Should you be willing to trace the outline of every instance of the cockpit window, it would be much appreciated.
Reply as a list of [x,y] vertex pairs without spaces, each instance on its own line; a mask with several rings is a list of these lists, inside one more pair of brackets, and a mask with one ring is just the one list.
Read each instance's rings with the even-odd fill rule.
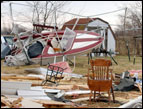
[[4,37],[6,42],[9,44],[7,45],[12,45],[13,43],[13,37],[9,37],[11,36],[7,37]]
[[76,37],[76,33],[68,28],[66,28],[64,34],[60,43],[60,44],[63,50],[64,49],[66,51],[70,50],[74,41],[75,37]]

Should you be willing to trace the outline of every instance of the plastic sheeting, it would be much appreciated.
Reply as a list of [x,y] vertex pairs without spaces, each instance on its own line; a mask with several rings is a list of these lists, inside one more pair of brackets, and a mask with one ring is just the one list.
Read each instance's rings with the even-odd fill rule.
[[[25,71],[32,73],[41,74],[45,76],[46,76],[47,72],[47,69],[45,68],[39,67],[41,68],[33,68],[25,69]],[[70,77],[78,78],[82,78],[83,76],[83,75],[72,73],[68,73],[64,71],[63,74],[64,75],[68,75]],[[48,71],[49,74],[52,72]]]
[[123,72],[121,76],[122,77],[120,81],[120,84],[114,87],[114,90],[117,91],[129,91],[133,89],[134,87],[134,83],[135,83],[134,79],[129,76],[129,72],[127,71],[125,72]]
[[[58,62],[54,64],[49,64],[52,65],[57,66],[62,68],[66,70],[64,70],[64,72],[71,73],[72,73],[72,71],[68,63],[66,62]],[[65,68],[66,68],[67,69],[65,69]]]
[[1,59],[4,59],[6,55],[8,55],[9,54],[11,50],[9,46],[10,45],[8,45],[4,43],[2,43],[1,46]]
[[127,103],[119,107],[120,108],[142,108],[142,96],[137,97],[136,99],[134,99]]
[[10,55],[9,55],[5,57],[5,58],[6,63],[5,61],[6,65],[11,66],[25,65],[29,62],[28,61],[26,55],[24,53],[20,53],[14,56]]

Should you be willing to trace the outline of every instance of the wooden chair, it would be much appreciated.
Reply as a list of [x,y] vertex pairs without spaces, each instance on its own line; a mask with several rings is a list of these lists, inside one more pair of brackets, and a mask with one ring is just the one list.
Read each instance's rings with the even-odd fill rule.
[[96,97],[96,93],[98,90],[100,96],[100,92],[107,92],[109,96],[108,95],[109,101],[109,103],[111,99],[110,98],[110,92],[112,92],[113,100],[115,103],[114,90],[113,92],[112,82],[113,78],[112,73],[112,69],[109,69],[110,65],[111,65],[111,61],[109,60],[102,59],[98,59],[94,60],[90,60],[91,69],[90,67],[88,70],[88,86],[91,91],[89,98],[91,102],[91,98],[93,94],[91,93],[94,92],[94,102]]

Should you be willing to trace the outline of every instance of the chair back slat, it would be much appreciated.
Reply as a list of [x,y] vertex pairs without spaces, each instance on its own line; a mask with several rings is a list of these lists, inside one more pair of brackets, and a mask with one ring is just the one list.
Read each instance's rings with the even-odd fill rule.
[[94,79],[98,80],[102,80],[109,79],[109,66],[111,65],[111,61],[109,60],[101,59],[97,59],[95,60],[90,60],[91,67],[93,75],[93,77],[96,77]]

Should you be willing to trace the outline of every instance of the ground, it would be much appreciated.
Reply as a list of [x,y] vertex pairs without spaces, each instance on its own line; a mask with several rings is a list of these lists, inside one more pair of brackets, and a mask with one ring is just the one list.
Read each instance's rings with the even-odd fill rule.
[[[117,65],[112,61],[113,74],[114,73],[119,73],[119,74],[125,71],[130,70],[141,70],[142,68],[142,57],[136,57],[136,62],[134,66],[133,63],[133,57],[131,57],[130,63],[127,56],[116,56],[113,58],[117,61],[118,65]],[[88,62],[88,58],[85,56],[80,56],[76,57],[76,65],[75,69],[73,73],[81,74],[85,75],[83,74],[87,74],[88,68],[89,67]],[[8,74],[8,73],[12,74],[10,73],[23,74],[25,75],[24,69],[28,68],[32,68],[34,67],[36,68],[41,66],[39,65],[35,65],[23,66],[19,66],[11,67],[3,66],[3,61],[1,61],[1,72],[4,73]],[[106,57],[106,59],[111,59],[110,57]],[[94,57],[95,60],[98,57]],[[47,66],[42,66],[45,67]]]
[[[99,108],[107,107],[105,108],[117,107],[121,105],[123,103],[119,101],[123,101],[129,99],[133,99],[141,95],[142,94],[138,91],[140,90],[132,90],[134,91],[124,92],[119,92],[115,91],[115,99],[117,99],[117,102],[115,103],[111,102],[110,105],[108,102],[104,101],[93,102],[86,101],[78,102],[78,104],[85,104],[85,108],[89,107],[94,108],[101,107]],[[133,57],[131,57],[131,59],[130,63],[127,56],[116,56],[113,58],[117,61],[118,65],[116,65],[112,60],[112,63],[113,73],[117,73],[119,74],[125,71],[130,70],[142,70],[142,57],[136,57],[136,62],[134,66],[133,63]],[[4,63],[3,65],[4,60],[2,60],[1,63],[1,74],[12,74],[23,75],[27,75],[27,74],[24,70],[24,69],[29,68],[37,68],[42,66],[38,65],[20,66],[16,66],[12,67],[4,66]],[[73,73],[75,73],[85,75],[87,74],[89,65],[88,64],[88,58],[85,56],[80,56],[76,58],[76,67]],[[71,80],[66,82],[67,81],[61,81],[61,83],[68,84],[87,84],[87,80],[86,78],[80,79],[76,79],[72,78]],[[106,59],[111,59],[108,57],[106,57]],[[141,73],[140,78],[142,78],[142,74]],[[47,66],[43,66],[41,67],[46,67]],[[96,58],[98,57],[94,57],[94,59]],[[73,67],[72,65],[71,67]]]

